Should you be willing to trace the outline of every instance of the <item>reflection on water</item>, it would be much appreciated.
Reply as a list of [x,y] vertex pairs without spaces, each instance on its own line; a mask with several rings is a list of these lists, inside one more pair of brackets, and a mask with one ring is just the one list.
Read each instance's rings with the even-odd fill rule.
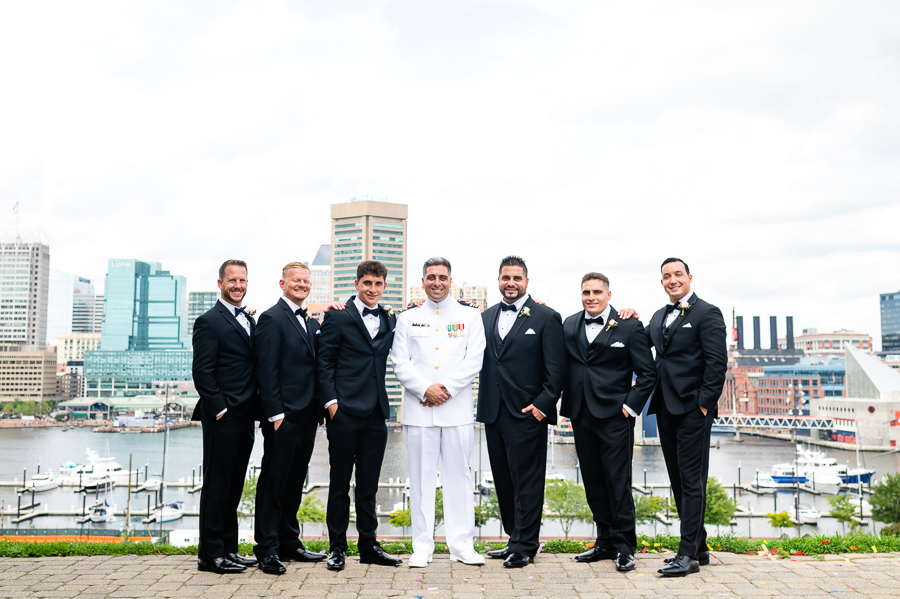
[[[131,453],[135,468],[147,469],[150,474],[161,472],[163,434],[98,434],[86,429],[71,429],[67,432],[51,429],[0,429],[0,481],[22,480],[24,468],[30,477],[37,471],[37,462],[57,473],[60,464],[67,461],[85,462],[85,448],[97,449],[101,456],[112,455],[126,468]],[[731,435],[718,435],[722,448],[711,449],[710,474],[727,484],[737,482],[739,467],[741,483],[751,482],[756,471],[767,472],[773,463],[792,461],[795,447],[786,442],[743,435],[743,443],[733,443]],[[202,455],[201,431],[197,427],[170,432],[168,479],[190,481],[193,471],[198,474]],[[634,449],[633,482],[667,483],[665,464],[659,447],[648,446]],[[406,479],[406,449],[400,429],[390,429],[381,480]],[[757,512],[791,509],[793,494],[782,492],[774,495],[737,494],[738,503]],[[80,510],[82,500],[69,486],[35,495],[42,504],[39,509]],[[554,445],[548,455],[548,472],[555,471],[573,479],[577,477],[574,445]],[[320,428],[310,466],[310,481],[328,483],[327,438]],[[861,454],[866,466],[875,468],[877,481],[884,473],[900,471],[900,454],[877,457]],[[472,455],[472,468],[480,471],[491,470],[483,433],[479,427]],[[39,528],[70,528],[76,526],[74,517],[40,517],[20,526]],[[197,510],[200,496],[181,488],[168,488],[165,496],[167,501],[183,501],[186,511]],[[833,518],[822,518],[817,526],[802,526],[802,534],[840,532],[840,526]],[[382,510],[389,511],[404,497],[401,489],[379,491],[378,500]],[[755,536],[778,536],[764,518],[754,518],[749,531]],[[852,467],[857,465],[854,452],[823,448],[825,453]],[[829,510],[826,496],[812,496],[803,494],[800,501],[813,504],[825,515]],[[127,493],[121,486],[108,495],[110,504],[124,510]],[[14,507],[17,500],[14,487],[0,487],[0,501]],[[164,528],[197,528],[197,518],[186,517],[178,521],[164,524]],[[556,522],[545,521],[541,534],[548,536],[563,536]],[[592,536],[592,525],[577,523],[571,533],[577,536]],[[132,495],[132,509],[147,509],[146,493]],[[736,535],[748,535],[748,524],[745,518],[729,529]],[[259,465],[262,455],[262,437],[258,434],[252,458]],[[404,533],[384,522],[378,532],[383,535],[396,535]],[[497,536],[500,523],[493,522],[484,527],[482,535]],[[116,523],[87,525],[102,528],[121,529],[124,518],[120,517]],[[657,532],[678,532],[678,521],[672,526],[657,524]],[[306,532],[313,535],[324,533],[325,526],[307,525]],[[653,533],[653,525],[640,526],[640,532]],[[323,489],[317,492],[324,502],[328,491]],[[6,518],[3,527],[13,526]],[[581,469],[591,464],[580,464]]]

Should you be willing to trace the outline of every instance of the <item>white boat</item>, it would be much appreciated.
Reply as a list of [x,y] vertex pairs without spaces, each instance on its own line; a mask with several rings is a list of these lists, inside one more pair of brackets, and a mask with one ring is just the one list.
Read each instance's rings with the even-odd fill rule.
[[487,471],[482,474],[481,482],[478,486],[479,492],[483,495],[489,495],[494,492],[495,488],[492,472]]
[[778,483],[770,475],[763,473],[757,471],[753,485],[756,488],[764,492],[772,492],[778,487]]
[[60,483],[53,476],[52,471],[48,471],[48,472],[35,474],[28,480],[24,487],[28,491],[40,492],[58,488]]
[[163,506],[161,510],[157,510],[155,522],[168,522],[180,519],[184,514],[183,501],[178,501],[169,503]]
[[[70,482],[84,482],[87,477],[96,475],[103,476],[108,476],[115,482],[119,484],[127,484],[129,477],[129,472],[116,462],[114,457],[100,457],[96,451],[87,448],[88,464],[76,464],[72,462],[67,462],[60,467],[60,480]],[[132,484],[136,484],[139,470],[135,469],[131,473]]]
[[92,475],[82,479],[82,484],[85,491],[89,493],[93,492],[113,490],[115,482],[109,475]]
[[799,519],[801,524],[812,525],[816,525],[821,517],[821,514],[813,505],[801,503],[799,506]]
[[107,501],[104,500],[103,505],[95,506],[92,510],[89,518],[91,522],[100,523],[108,523],[116,521],[115,510],[115,506],[110,507]]
[[149,476],[141,486],[147,490],[158,490],[162,482],[162,477],[158,474],[154,474]]

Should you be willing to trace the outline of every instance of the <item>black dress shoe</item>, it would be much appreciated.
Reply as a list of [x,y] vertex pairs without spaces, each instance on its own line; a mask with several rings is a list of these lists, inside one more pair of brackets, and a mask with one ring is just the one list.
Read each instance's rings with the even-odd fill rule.
[[486,552],[487,556],[494,559],[506,559],[511,553],[508,546],[501,549]]
[[634,558],[632,554],[618,553],[615,561],[616,565],[616,570],[621,572],[625,572],[630,571],[635,569],[635,563]]
[[299,549],[284,551],[279,551],[278,555],[281,561],[315,562],[323,560],[328,557],[326,554],[313,552],[308,550],[304,547],[297,548]]
[[575,556],[575,561],[586,563],[604,560],[614,560],[618,557],[615,551],[599,548],[595,546],[591,549]]
[[[698,553],[698,561],[699,565],[703,566],[704,565],[708,565],[710,561],[710,554],[708,550],[705,550]],[[676,558],[665,558],[663,563],[669,564]]]
[[372,548],[364,552],[360,552],[360,563],[367,564],[373,564],[387,566],[398,566],[402,564],[402,560],[398,558],[395,558],[386,553],[380,545],[377,545]]
[[257,564],[257,559],[253,557],[248,557],[242,556],[236,553],[228,553],[225,557],[230,561],[236,564],[241,565],[247,567],[253,566]]
[[694,573],[699,572],[700,569],[698,561],[692,559],[686,555],[682,554],[677,554],[669,564],[657,571],[665,576],[674,577],[682,577]]
[[533,562],[533,557],[527,555],[522,553],[510,553],[510,554],[503,563],[504,567],[511,568],[521,568]]
[[223,556],[212,560],[207,561],[199,559],[197,562],[199,571],[211,572],[219,574],[232,574],[241,573],[246,571],[246,567],[232,562]]
[[335,549],[331,553],[326,564],[326,568],[329,570],[335,570],[339,571],[344,569],[345,565],[345,555],[343,551]]
[[285,574],[286,569],[279,559],[277,555],[267,555],[259,558],[258,566],[264,573],[276,575]]

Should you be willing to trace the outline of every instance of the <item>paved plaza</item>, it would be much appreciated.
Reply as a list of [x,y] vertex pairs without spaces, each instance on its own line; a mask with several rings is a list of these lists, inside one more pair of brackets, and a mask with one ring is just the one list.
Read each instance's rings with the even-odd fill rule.
[[481,568],[451,563],[446,555],[437,555],[427,569],[392,568],[359,564],[357,557],[348,558],[347,568],[341,572],[328,572],[322,564],[287,564],[288,573],[280,577],[267,575],[254,568],[241,575],[226,576],[197,572],[195,556],[152,556],[0,559],[0,598],[36,597],[99,598],[178,597],[220,599],[235,597],[422,597],[494,598],[517,597],[575,597],[597,599],[626,596],[726,598],[786,596],[886,599],[900,597],[900,554],[889,554],[806,557],[774,561],[765,557],[714,553],[709,566],[702,567],[701,572],[682,579],[660,578],[656,571],[661,565],[660,555],[638,555],[636,571],[617,574],[611,561],[588,564],[575,563],[570,554],[539,555],[535,565],[512,571],[503,568],[501,560],[490,560]]

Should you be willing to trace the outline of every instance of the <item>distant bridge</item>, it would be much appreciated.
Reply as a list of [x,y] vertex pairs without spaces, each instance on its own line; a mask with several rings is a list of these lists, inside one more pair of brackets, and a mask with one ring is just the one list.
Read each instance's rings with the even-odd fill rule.
[[801,429],[832,430],[838,429],[849,430],[855,430],[856,424],[854,420],[819,417],[801,416],[754,416],[744,415],[724,414],[715,419],[714,426],[723,427],[733,427],[737,429],[755,428],[762,429],[784,429],[788,430]]

